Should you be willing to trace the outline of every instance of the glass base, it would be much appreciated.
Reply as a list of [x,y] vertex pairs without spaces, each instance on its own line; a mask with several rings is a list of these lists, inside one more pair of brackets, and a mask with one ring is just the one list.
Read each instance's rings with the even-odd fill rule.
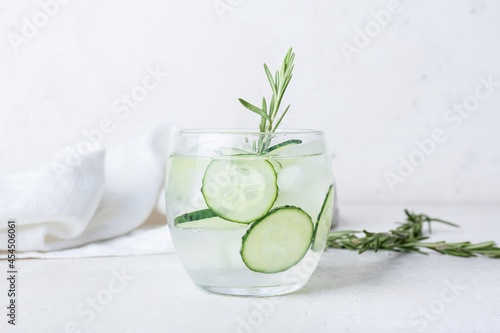
[[287,294],[292,293],[300,289],[304,286],[305,282],[299,282],[299,283],[279,285],[273,286],[251,287],[223,287],[217,286],[197,285],[198,288],[206,292],[222,295],[230,296],[251,297],[258,297],[275,296]]

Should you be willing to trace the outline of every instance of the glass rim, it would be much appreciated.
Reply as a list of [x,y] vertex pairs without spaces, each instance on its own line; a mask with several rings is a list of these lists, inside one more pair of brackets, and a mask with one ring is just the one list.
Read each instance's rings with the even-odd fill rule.
[[321,130],[309,129],[278,129],[274,132],[260,132],[252,129],[216,128],[194,128],[192,129],[177,129],[175,132],[181,135],[259,135],[263,134],[268,135],[295,135],[302,134],[317,135],[321,135],[325,133]]

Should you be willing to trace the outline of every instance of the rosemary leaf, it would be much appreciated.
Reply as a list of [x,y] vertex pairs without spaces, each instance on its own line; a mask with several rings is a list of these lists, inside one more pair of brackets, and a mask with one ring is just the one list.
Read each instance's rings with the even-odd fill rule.
[[260,115],[264,118],[270,121],[271,120],[268,114],[263,111],[255,106],[249,103],[242,99],[239,99],[240,103],[248,109]]
[[[261,116],[261,120],[259,124],[259,132],[263,134],[259,136],[258,142],[255,146],[254,150],[259,154],[265,152],[270,143],[272,138],[269,134],[275,132],[290,107],[289,105],[282,114],[278,117],[280,105],[285,92],[292,77],[292,73],[294,66],[293,62],[295,57],[295,55],[290,47],[282,63],[280,71],[276,71],[274,78],[266,63],[264,63],[264,70],[272,90],[272,96],[270,100],[269,109],[263,98],[263,105],[261,109],[249,103],[242,99],[239,99],[240,103],[246,108],[253,112],[258,114]],[[279,120],[276,122],[276,117]]]

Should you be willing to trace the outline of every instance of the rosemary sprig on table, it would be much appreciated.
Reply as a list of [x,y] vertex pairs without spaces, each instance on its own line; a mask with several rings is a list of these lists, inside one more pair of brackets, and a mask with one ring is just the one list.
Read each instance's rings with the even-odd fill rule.
[[296,54],[292,52],[292,48],[290,48],[287,53],[282,64],[280,71],[276,71],[274,77],[266,64],[264,62],[264,69],[272,90],[272,96],[268,107],[265,97],[262,100],[262,107],[260,108],[240,98],[239,100],[241,104],[249,110],[258,114],[261,116],[261,121],[259,127],[259,131],[264,134],[260,136],[258,144],[254,148],[258,154],[263,153],[268,146],[271,138],[268,134],[276,131],[283,118],[289,109],[290,105],[283,111],[278,119],[279,110],[282,100],[284,94],[292,77],[292,73],[294,66],[293,62]]
[[376,233],[365,231],[336,231],[330,232],[327,243],[327,247],[343,249],[357,250],[360,254],[368,250],[373,250],[376,252],[379,250],[402,251],[412,251],[425,254],[421,249],[428,249],[436,251],[443,254],[464,257],[475,257],[478,255],[483,255],[493,258],[500,258],[500,249],[495,242],[491,241],[483,242],[475,244],[468,242],[448,243],[444,241],[434,242],[422,242],[429,238],[422,235],[423,224],[427,221],[430,233],[431,229],[431,222],[437,222],[446,224],[455,227],[459,227],[456,224],[422,214],[416,214],[405,209],[407,218],[400,226],[395,229],[388,232]]

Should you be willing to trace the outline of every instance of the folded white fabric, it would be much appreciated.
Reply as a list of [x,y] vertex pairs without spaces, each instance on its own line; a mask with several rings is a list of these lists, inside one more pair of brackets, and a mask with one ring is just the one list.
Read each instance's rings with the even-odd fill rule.
[[[18,259],[29,258],[58,259],[63,258],[80,258],[93,257],[114,256],[143,255],[162,254],[175,252],[167,225],[153,227],[145,225],[141,225],[140,227],[124,235],[102,241],[93,242],[79,247],[61,250],[44,252],[37,251],[19,252],[15,255]],[[6,259],[7,253],[0,255],[0,259]]]
[[[163,188],[164,171],[168,147],[173,127],[164,127],[151,131],[120,146],[106,151],[99,147],[81,155],[76,146],[66,148],[45,165],[33,169],[0,176],[0,239],[6,240],[7,219],[15,219],[17,223],[17,251],[51,251],[78,247],[82,245],[123,235],[141,226],[151,213],[157,203],[159,191]],[[119,248],[134,246],[130,234],[127,241],[107,241],[118,251],[109,251],[103,243],[89,245],[66,251],[69,257],[96,256],[103,252],[109,255],[119,255]],[[165,236],[165,242],[169,242],[168,231],[163,227],[156,227]],[[0,250],[6,250],[7,241],[1,241]],[[29,253],[30,257],[52,257],[33,253]],[[124,254],[134,254],[132,249],[123,249]],[[161,250],[171,250],[171,246],[165,244]],[[59,253],[54,257],[66,257],[65,253]],[[151,234],[155,231],[148,228],[147,233]],[[136,231],[135,236],[141,233]]]

